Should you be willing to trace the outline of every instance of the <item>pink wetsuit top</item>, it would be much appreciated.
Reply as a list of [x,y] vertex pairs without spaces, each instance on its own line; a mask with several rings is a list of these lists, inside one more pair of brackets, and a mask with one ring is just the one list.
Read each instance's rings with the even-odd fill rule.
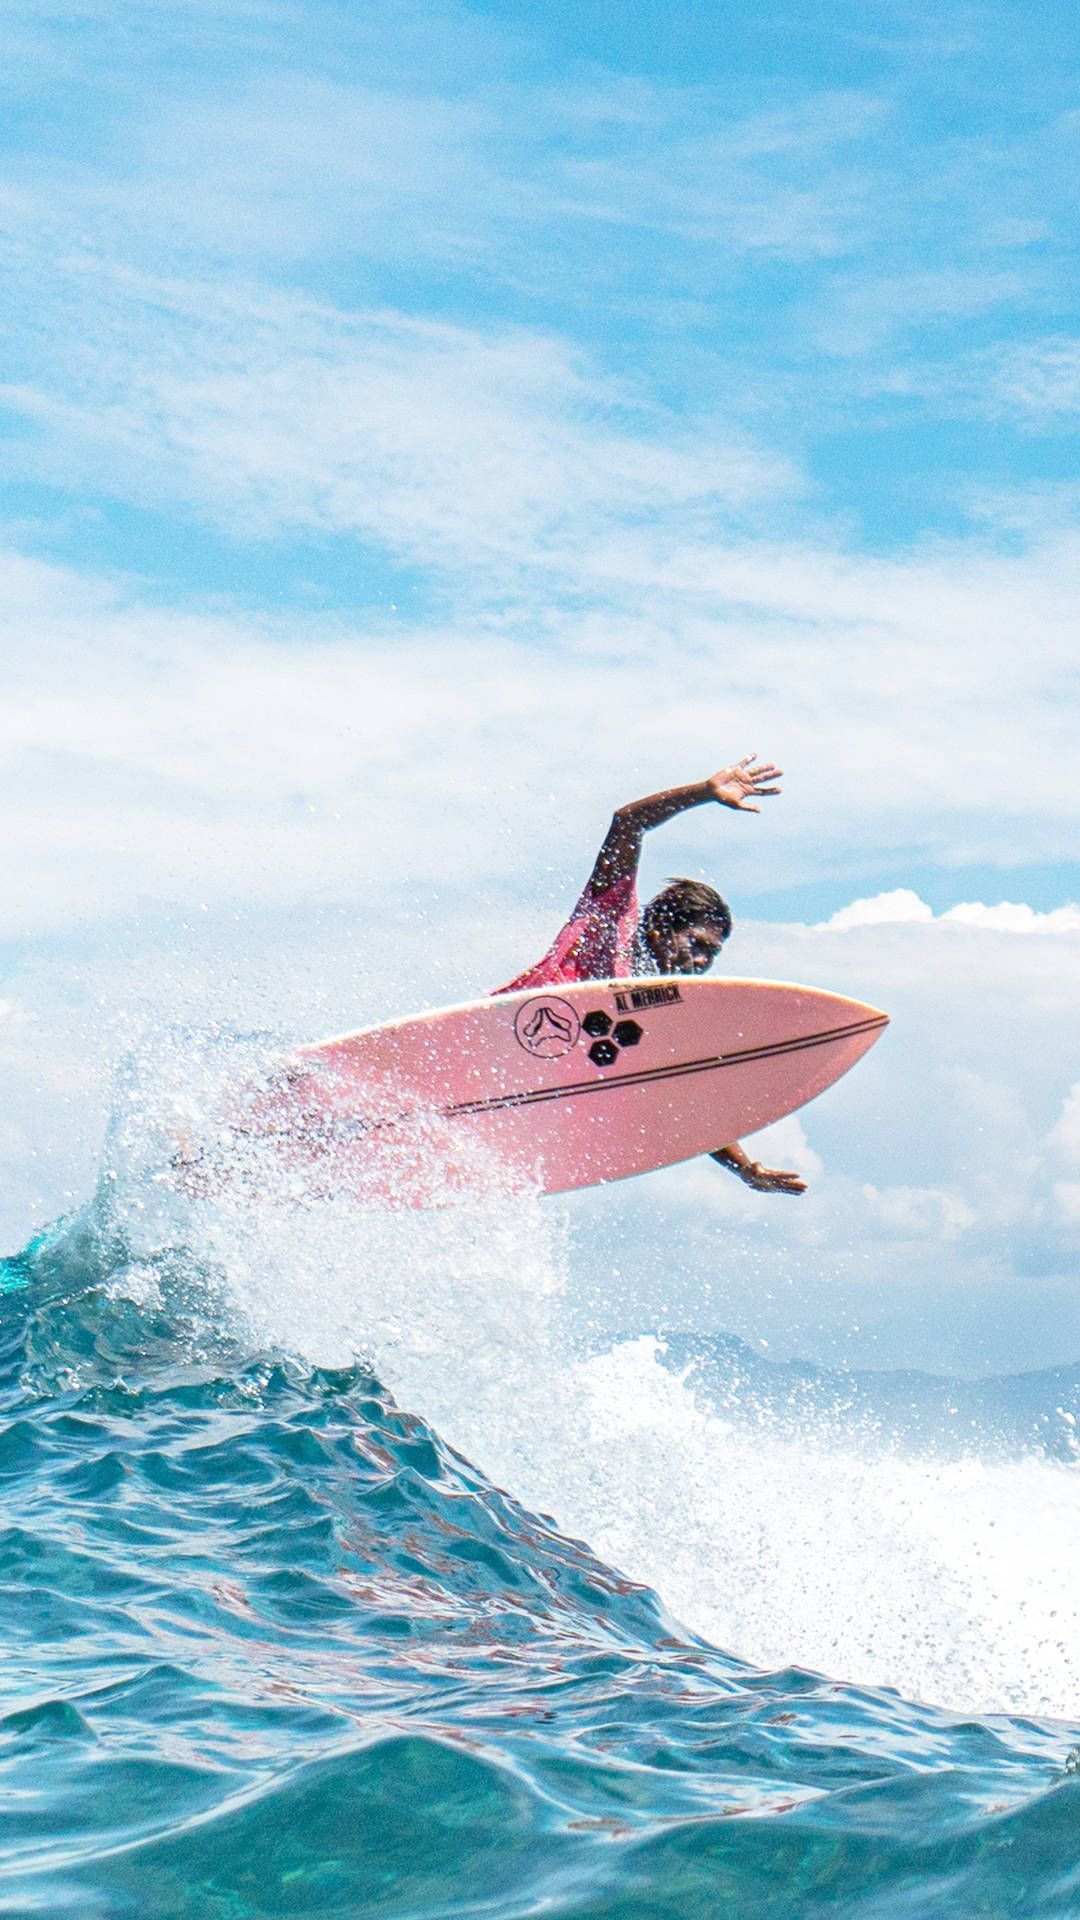
[[634,942],[640,920],[635,876],[629,874],[597,896],[586,891],[577,902],[570,917],[540,961],[498,989],[497,994],[535,987],[595,979],[626,978],[634,973]]

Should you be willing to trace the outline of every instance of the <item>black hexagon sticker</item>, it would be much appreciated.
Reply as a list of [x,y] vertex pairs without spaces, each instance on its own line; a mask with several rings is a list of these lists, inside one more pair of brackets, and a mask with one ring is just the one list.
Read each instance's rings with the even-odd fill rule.
[[591,1037],[607,1036],[610,1032],[612,1027],[612,1020],[603,1010],[594,1010],[586,1014],[582,1022],[583,1029]]
[[643,1030],[637,1021],[630,1019],[618,1021],[614,1029],[614,1040],[622,1048],[637,1046],[642,1037]]
[[589,1058],[598,1066],[604,1067],[613,1064],[618,1058],[619,1048],[609,1039],[597,1039],[589,1050]]

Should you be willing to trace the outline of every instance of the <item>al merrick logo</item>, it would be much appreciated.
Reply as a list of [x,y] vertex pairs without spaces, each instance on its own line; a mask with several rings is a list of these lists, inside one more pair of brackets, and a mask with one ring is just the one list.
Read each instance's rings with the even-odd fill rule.
[[639,1011],[677,1003],[681,1000],[680,988],[672,983],[666,982],[660,985],[618,990],[614,994],[615,1005],[620,1012]]

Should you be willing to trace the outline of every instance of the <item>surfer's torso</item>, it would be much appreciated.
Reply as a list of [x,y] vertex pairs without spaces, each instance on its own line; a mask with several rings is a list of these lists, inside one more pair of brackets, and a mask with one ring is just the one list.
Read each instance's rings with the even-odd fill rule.
[[501,993],[548,985],[565,984],[598,979],[626,978],[640,973],[655,971],[639,938],[640,914],[635,874],[624,875],[600,893],[586,890],[541,960],[495,991]]

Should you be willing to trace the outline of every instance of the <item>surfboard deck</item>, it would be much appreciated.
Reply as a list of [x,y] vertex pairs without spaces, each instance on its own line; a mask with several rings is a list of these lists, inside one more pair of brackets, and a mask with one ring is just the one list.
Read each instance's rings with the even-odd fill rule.
[[345,1186],[378,1205],[431,1207],[505,1183],[552,1193],[619,1180],[711,1151],[755,1131],[810,1101],[852,1067],[882,1033],[888,1016],[872,1006],[819,989],[773,981],[679,977],[588,982],[496,996],[379,1025],[301,1048],[260,1088],[242,1122],[243,1135],[272,1139],[294,1168],[306,1168],[324,1192]]

